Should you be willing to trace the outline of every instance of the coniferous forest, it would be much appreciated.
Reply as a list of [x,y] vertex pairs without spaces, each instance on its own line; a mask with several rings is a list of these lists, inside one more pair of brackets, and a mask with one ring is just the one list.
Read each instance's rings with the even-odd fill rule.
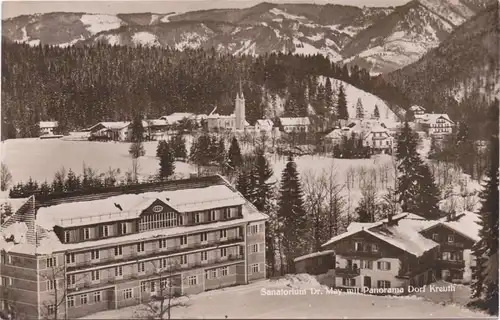
[[276,94],[286,99],[285,116],[299,116],[307,114],[307,103],[320,110],[318,114],[331,107],[330,98],[325,95],[325,89],[318,81],[318,76],[327,76],[337,78],[385,99],[392,108],[407,108],[408,102],[404,95],[393,86],[386,83],[379,77],[370,77],[366,70],[355,67],[339,66],[320,55],[307,57],[281,53],[264,55],[260,57],[224,55],[212,50],[187,50],[182,52],[163,48],[127,47],[104,45],[65,48],[46,46],[32,47],[28,45],[3,42],[2,55],[2,139],[21,137],[38,136],[37,122],[47,120],[58,120],[60,130],[76,130],[88,127],[100,121],[129,120],[136,116],[155,118],[174,112],[210,113],[216,107],[219,114],[230,114],[233,110],[235,97],[241,80],[247,107],[247,120],[251,123],[264,116],[265,106],[276,104],[271,97]]

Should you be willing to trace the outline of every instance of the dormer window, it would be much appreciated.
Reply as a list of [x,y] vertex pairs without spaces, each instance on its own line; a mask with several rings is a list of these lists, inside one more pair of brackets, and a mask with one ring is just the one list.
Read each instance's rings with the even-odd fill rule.
[[108,237],[109,235],[109,229],[108,225],[103,225],[102,227],[101,225],[102,236],[104,237]]
[[226,208],[222,209],[224,210],[224,219],[229,219],[231,216],[230,208]]
[[90,239],[90,229],[88,228],[84,228],[84,240],[86,240]]
[[127,224],[124,222],[123,221],[120,225],[121,234],[126,234],[127,232]]
[[70,241],[70,235],[69,231],[65,231],[64,234],[65,243],[69,243]]
[[215,221],[216,219],[216,211],[214,210],[210,210],[209,215],[209,221]]
[[157,205],[152,208],[153,212],[158,213],[162,211],[163,209],[163,207],[161,205]]
[[194,216],[194,223],[200,223],[201,221],[201,213],[195,213]]

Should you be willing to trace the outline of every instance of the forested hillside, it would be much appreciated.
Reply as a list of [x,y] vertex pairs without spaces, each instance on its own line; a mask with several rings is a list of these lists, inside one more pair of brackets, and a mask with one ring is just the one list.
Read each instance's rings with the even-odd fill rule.
[[327,109],[335,108],[323,87],[318,81],[318,76],[327,76],[339,79],[378,96],[387,101],[390,107],[396,109],[407,105],[406,98],[392,86],[387,85],[381,78],[371,78],[366,70],[338,66],[322,56],[303,57],[290,54],[267,54],[260,57],[224,55],[212,50],[186,50],[182,52],[163,48],[123,47],[104,45],[65,48],[45,46],[32,47],[28,45],[2,42],[2,138],[38,136],[37,122],[41,120],[58,120],[62,129],[71,130],[85,128],[99,121],[125,120],[130,119],[136,114],[150,118],[156,118],[169,113],[186,111],[207,114],[217,105],[217,113],[228,114],[233,111],[235,98],[240,78],[242,83],[247,105],[247,119],[252,124],[255,120],[264,116],[267,108],[273,108],[275,94],[286,100],[284,115],[307,115],[309,103],[318,115]]

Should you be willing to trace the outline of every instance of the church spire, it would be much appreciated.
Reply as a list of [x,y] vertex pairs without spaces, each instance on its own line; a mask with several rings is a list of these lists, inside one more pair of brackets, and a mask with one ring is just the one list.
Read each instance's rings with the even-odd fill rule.
[[244,97],[242,87],[241,76],[239,79],[239,91],[238,96],[240,99],[244,99]]

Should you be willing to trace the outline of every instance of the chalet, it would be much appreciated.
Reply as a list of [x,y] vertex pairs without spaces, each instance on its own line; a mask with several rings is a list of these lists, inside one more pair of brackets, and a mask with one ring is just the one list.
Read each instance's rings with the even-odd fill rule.
[[129,128],[132,122],[128,121],[122,121],[118,122],[100,122],[86,130],[90,132],[91,137],[99,138],[103,138],[115,141],[124,141],[128,140],[129,136]]
[[0,287],[0,301],[3,307],[13,304],[24,306],[17,310],[16,319],[56,318],[53,298],[56,288],[61,289],[64,308],[58,308],[58,318],[80,318],[96,312],[121,308],[157,299],[164,291],[189,294],[236,285],[242,285],[266,277],[265,262],[265,223],[267,216],[259,211],[219,175],[189,179],[116,188],[103,193],[38,200],[34,195],[2,226],[0,239],[2,280]]
[[255,131],[261,132],[262,131],[266,132],[270,132],[273,130],[274,124],[270,119],[260,119],[256,121],[255,126]]
[[444,135],[448,135],[452,133],[454,126],[455,128],[455,123],[449,118],[447,114],[424,114],[414,120],[424,132],[425,131],[428,135],[438,137],[443,137]]
[[[148,120],[143,120],[142,123],[145,133],[145,135],[149,138],[153,140],[158,140],[162,138],[164,134],[168,131],[169,127],[169,123],[165,120],[159,119],[150,119]],[[131,133],[131,128],[132,124],[133,123],[129,124],[129,130]]]
[[463,232],[452,223],[442,220],[427,220],[414,214],[404,213],[373,223],[352,223],[346,232],[335,237],[323,245],[324,249],[335,251],[336,267],[336,286],[347,288],[406,288],[410,285],[415,286],[422,286],[440,279],[451,280],[464,280],[464,271],[465,267],[464,250],[470,250],[477,239],[469,234]]
[[40,134],[43,135],[53,135],[54,133],[54,132],[58,126],[58,122],[56,121],[41,121],[39,122]]
[[309,132],[310,120],[308,117],[281,117],[283,118],[279,118],[281,126],[282,126],[284,132],[289,133],[294,133]]
[[410,111],[412,111],[415,116],[416,117],[420,116],[424,114],[425,114],[425,109],[423,107],[416,105],[414,105],[410,107]]
[[373,127],[365,134],[363,142],[365,146],[369,147],[376,153],[392,153],[393,145],[393,138],[390,134],[389,130],[381,126]]

